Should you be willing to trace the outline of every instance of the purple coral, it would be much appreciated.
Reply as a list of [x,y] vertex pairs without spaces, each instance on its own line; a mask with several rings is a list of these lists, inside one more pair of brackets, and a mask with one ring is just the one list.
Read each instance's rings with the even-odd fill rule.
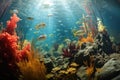
[[81,46],[74,44],[76,43],[71,42],[67,47],[68,48],[64,48],[62,49],[63,53],[63,56],[66,57],[72,57],[79,51],[80,47]]

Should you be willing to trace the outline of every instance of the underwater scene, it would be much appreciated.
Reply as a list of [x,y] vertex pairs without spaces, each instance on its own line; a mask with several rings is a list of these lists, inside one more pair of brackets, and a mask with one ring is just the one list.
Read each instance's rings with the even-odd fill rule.
[[0,0],[0,80],[120,80],[120,0]]

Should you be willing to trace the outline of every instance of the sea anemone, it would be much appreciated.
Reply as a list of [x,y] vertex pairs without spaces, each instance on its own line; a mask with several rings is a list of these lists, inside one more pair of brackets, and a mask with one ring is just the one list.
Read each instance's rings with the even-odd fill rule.
[[75,44],[77,43],[70,42],[72,43],[68,44],[67,48],[63,48],[62,50],[63,52],[63,56],[66,57],[72,57],[79,51],[80,47],[77,45]]

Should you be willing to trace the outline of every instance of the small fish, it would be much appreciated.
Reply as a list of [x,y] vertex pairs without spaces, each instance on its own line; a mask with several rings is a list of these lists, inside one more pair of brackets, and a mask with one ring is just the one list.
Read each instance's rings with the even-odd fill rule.
[[46,44],[44,45],[47,47],[50,45]]
[[35,31],[34,34],[38,34],[39,32],[40,31]]
[[64,32],[68,32],[68,30],[64,30]]
[[31,31],[34,29],[32,28],[28,29]]
[[60,31],[60,29],[55,30],[58,31]]
[[73,34],[75,36],[81,36],[85,34],[86,33],[82,30],[77,30],[79,31],[74,31]]
[[49,34],[49,37],[53,37],[55,35],[53,34]]
[[34,18],[32,17],[27,17],[27,20],[34,20]]
[[47,35],[43,34],[44,35],[40,35],[38,38],[38,40],[45,40],[47,37]]
[[60,20],[57,22],[61,23],[63,21]]
[[47,2],[45,2],[42,4],[44,8],[49,8],[54,5],[53,4],[52,2],[45,1]]
[[18,10],[16,9],[12,10],[10,10],[10,13],[13,14],[14,13],[18,14]]
[[59,24],[62,26],[63,26],[63,24]]
[[53,16],[53,14],[48,14],[48,18],[49,17]]
[[38,29],[43,28],[47,25],[43,22],[41,23],[36,25],[35,28],[36,30],[40,30]]

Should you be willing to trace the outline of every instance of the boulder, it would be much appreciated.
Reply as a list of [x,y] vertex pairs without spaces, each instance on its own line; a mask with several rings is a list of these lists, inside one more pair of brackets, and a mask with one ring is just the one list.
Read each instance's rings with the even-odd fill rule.
[[113,58],[111,59],[106,63],[104,65],[101,69],[101,71],[96,73],[96,75],[98,78],[98,80],[109,80],[113,79],[119,75],[120,75],[120,61],[116,59]]

